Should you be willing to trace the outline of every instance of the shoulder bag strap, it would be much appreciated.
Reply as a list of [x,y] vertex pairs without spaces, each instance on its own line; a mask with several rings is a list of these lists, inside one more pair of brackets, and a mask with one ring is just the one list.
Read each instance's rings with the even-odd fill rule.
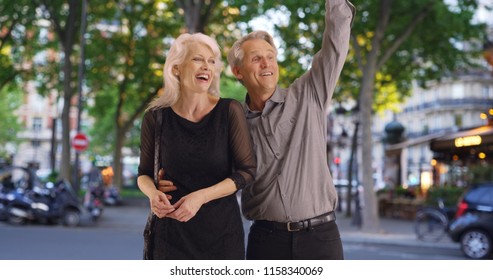
[[159,184],[159,172],[160,166],[159,162],[160,154],[161,130],[162,128],[163,109],[158,109],[157,112],[157,118],[155,130],[155,143],[154,164],[154,183],[157,188]]

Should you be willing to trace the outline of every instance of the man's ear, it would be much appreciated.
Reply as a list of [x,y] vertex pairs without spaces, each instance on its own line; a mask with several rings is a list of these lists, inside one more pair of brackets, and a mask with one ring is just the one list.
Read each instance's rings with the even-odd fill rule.
[[240,72],[240,71],[239,67],[233,67],[232,70],[232,72],[238,80],[242,80],[243,79],[243,75]]

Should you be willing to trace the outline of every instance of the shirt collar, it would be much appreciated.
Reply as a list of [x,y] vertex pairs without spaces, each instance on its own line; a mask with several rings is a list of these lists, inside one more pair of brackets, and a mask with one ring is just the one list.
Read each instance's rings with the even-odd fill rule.
[[[282,94],[280,89],[278,85],[273,94],[267,101],[264,110],[265,112],[267,108],[267,110],[275,104],[271,104],[273,103],[280,104],[284,103],[285,99],[285,94]],[[243,105],[245,112],[247,118],[251,118],[260,116],[262,113],[262,111],[258,111],[252,110],[249,108],[248,104],[250,100],[248,93],[247,92],[245,99],[245,101]]]

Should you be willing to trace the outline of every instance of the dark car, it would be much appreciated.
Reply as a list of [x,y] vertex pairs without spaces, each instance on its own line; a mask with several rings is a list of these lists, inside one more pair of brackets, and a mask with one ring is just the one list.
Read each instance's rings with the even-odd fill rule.
[[474,259],[484,259],[491,255],[493,247],[493,183],[483,183],[471,186],[462,196],[459,201],[457,211],[455,217],[450,223],[448,231],[449,235],[454,242],[460,242],[462,251],[467,257]]

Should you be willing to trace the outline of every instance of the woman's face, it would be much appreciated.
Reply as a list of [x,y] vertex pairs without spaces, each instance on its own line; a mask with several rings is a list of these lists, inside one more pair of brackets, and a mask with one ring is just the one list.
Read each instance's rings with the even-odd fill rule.
[[211,49],[207,45],[200,43],[191,43],[188,47],[188,53],[183,63],[177,67],[181,84],[181,90],[183,91],[195,93],[207,93],[212,83],[216,70],[215,63],[216,65],[216,59]]

